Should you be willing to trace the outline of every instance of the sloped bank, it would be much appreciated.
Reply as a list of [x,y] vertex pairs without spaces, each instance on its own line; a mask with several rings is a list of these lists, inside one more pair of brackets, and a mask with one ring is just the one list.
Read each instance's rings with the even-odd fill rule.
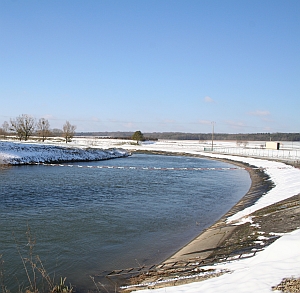
[[[252,180],[252,185],[245,197],[218,221],[206,230],[188,245],[154,269],[150,272],[137,277],[133,286],[123,287],[129,291],[148,288],[155,289],[160,287],[173,286],[189,283],[193,283],[182,287],[177,291],[186,292],[205,292],[200,288],[214,288],[208,292],[215,292],[216,286],[210,285],[218,282],[219,278],[212,278],[216,281],[209,282],[202,285],[198,282],[230,272],[225,278],[229,278],[234,275],[244,274],[243,278],[249,278],[247,285],[239,292],[250,292],[248,288],[265,286],[267,291],[279,281],[274,281],[276,274],[284,279],[297,271],[297,257],[294,264],[283,258],[281,248],[276,244],[280,237],[299,228],[300,207],[299,196],[300,184],[296,180],[299,170],[290,166],[275,162],[250,158],[216,155],[212,155],[212,159],[230,160],[234,163],[243,164],[249,172]],[[268,270],[273,270],[274,259],[279,259],[286,263],[289,273],[282,271],[283,265],[279,265],[279,270],[269,276],[273,280],[266,285],[267,274],[260,274],[253,286],[251,274],[244,273],[245,269],[238,270],[232,263],[233,271],[230,266],[232,260],[243,259],[246,263],[245,267],[249,268],[247,258],[256,255],[256,251],[270,249],[277,252],[268,263]],[[224,277],[221,282],[218,292],[224,292],[223,285]],[[236,282],[229,282],[227,287],[236,287]],[[259,256],[265,257],[269,253],[259,252]],[[298,254],[291,249],[291,255]],[[224,264],[218,266],[219,261]],[[258,290],[250,290],[255,293]],[[262,270],[253,269],[258,272]],[[274,246],[270,245],[275,241]],[[177,290],[172,288],[173,292]],[[239,264],[235,265],[240,268]]]
[[256,237],[252,237],[251,242],[247,241],[241,243],[235,236],[233,241],[229,243],[231,236],[245,226],[236,226],[225,222],[229,217],[246,208],[251,206],[260,198],[275,186],[269,175],[262,169],[246,163],[223,158],[209,158],[206,156],[184,152],[177,152],[140,150],[133,153],[153,154],[175,156],[183,156],[205,158],[228,163],[244,169],[249,173],[251,180],[251,185],[248,191],[232,208],[213,224],[205,229],[196,237],[176,252],[149,271],[144,271],[140,274],[135,275],[127,281],[130,285],[121,286],[121,291],[126,292],[148,288],[152,289],[183,284],[203,280],[220,275],[220,273],[215,274],[214,270],[203,271],[204,277],[199,277],[199,273],[202,269],[192,265],[200,262],[211,263],[218,262],[218,259],[223,259],[232,255],[240,254],[244,251],[251,251],[252,247],[261,248],[260,244],[254,244],[257,239],[257,233]]
[[32,144],[12,142],[0,142],[0,164],[17,165],[25,164],[46,163],[76,162],[83,161],[91,161],[104,160],[116,158],[126,157],[130,155],[128,151],[121,149],[115,149],[117,148],[109,149],[85,148],[69,147],[41,144]]

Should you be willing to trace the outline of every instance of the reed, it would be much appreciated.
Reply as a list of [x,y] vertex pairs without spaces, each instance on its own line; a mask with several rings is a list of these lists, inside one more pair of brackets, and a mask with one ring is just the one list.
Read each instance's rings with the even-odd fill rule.
[[[23,270],[26,276],[26,281],[20,283],[17,275],[15,277],[18,283],[18,293],[73,293],[75,292],[74,288],[70,285],[65,285],[66,279],[61,277],[59,282],[56,282],[54,277],[50,276],[44,266],[39,255],[35,254],[34,250],[36,245],[36,241],[32,234],[30,227],[27,224],[26,239],[26,251],[22,250],[22,246],[13,233],[14,238],[16,245],[16,247],[22,263]],[[5,278],[4,261],[2,255],[0,255],[0,281],[1,293],[12,293],[6,285]]]

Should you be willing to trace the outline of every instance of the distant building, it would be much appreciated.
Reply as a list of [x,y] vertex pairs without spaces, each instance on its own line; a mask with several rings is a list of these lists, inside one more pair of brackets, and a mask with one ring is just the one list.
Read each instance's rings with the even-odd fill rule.
[[270,149],[279,150],[280,148],[280,144],[279,142],[275,142],[269,141],[271,142],[266,142],[266,149]]

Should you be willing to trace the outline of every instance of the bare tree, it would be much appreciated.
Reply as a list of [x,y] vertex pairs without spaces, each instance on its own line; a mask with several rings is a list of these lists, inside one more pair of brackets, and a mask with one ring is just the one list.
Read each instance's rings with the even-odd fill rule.
[[26,141],[33,133],[35,129],[35,119],[29,115],[25,114],[21,114],[23,115],[19,116],[14,120],[15,119],[10,119],[10,123],[11,125],[10,130],[15,132],[17,136],[20,140],[24,139]]
[[63,136],[65,139],[65,141],[66,143],[70,141],[73,137],[75,133],[76,127],[75,125],[71,125],[69,121],[65,121],[67,122],[63,125]]
[[9,132],[10,128],[10,127],[8,122],[6,121],[4,121],[2,125],[2,133],[4,137],[4,139]]
[[63,133],[63,131],[61,129],[55,128],[53,130],[52,128],[51,134],[56,137],[59,137],[57,136],[61,137]]
[[37,133],[40,138],[41,136],[42,141],[44,142],[46,138],[50,136],[50,124],[48,120],[44,118],[40,118],[37,124]]

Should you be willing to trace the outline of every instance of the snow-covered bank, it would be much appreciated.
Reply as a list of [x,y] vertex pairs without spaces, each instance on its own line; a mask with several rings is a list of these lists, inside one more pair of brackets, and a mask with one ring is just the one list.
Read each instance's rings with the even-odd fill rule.
[[65,147],[52,145],[38,144],[28,144],[13,142],[0,142],[0,164],[6,164],[17,165],[21,164],[44,163],[56,162],[87,161],[103,160],[116,158],[128,156],[129,153],[125,150],[121,149],[105,149],[107,150],[92,148],[83,148]]
[[[186,293],[194,293],[198,292],[209,293],[222,293],[226,292],[249,293],[258,292],[262,293],[271,292],[281,292],[279,291],[272,291],[271,287],[278,285],[283,278],[290,277],[300,278],[300,257],[299,248],[300,230],[295,231],[287,234],[280,238],[274,243],[261,252],[254,257],[247,259],[234,261],[217,265],[211,268],[229,272],[217,277],[200,282],[196,282],[184,285],[163,288],[151,290],[142,290],[139,292],[166,293],[164,292],[173,293],[177,292]],[[298,291],[289,291],[292,292],[300,292]]]
[[[184,285],[151,290],[143,290],[140,292],[173,292],[192,293],[197,292],[212,293],[237,292],[241,293],[246,292],[274,292],[271,287],[280,283],[282,279],[290,277],[300,278],[300,224],[299,222],[299,229],[284,235],[264,250],[257,253],[254,257],[242,260],[238,260],[216,265],[211,268],[230,272],[218,277],[213,278],[200,282],[196,282]],[[242,222],[247,220],[249,214],[257,210],[300,193],[300,170],[291,166],[278,162],[252,158],[215,154],[197,151],[181,143],[179,147],[174,144],[161,146],[157,144],[141,146],[139,149],[163,151],[202,155],[214,158],[221,158],[244,162],[256,167],[263,168],[275,184],[275,187],[266,194],[252,206],[232,216],[228,221],[233,222]]]
[[[300,180],[297,179],[300,178],[300,170],[292,166],[279,162],[259,159],[247,157],[243,157],[226,155],[214,154],[210,154],[209,157],[214,158],[228,159],[234,161],[243,162],[255,167],[264,169],[264,172],[270,176],[270,178],[276,186],[263,196],[253,205],[228,218],[228,222],[236,221],[241,218],[246,217],[253,212],[287,198],[300,193]],[[208,155],[207,153],[203,153],[200,155]]]
[[131,146],[127,146],[127,149],[134,150],[132,149],[151,151],[161,151],[177,153],[183,153],[208,157],[211,158],[225,159],[235,161],[246,163],[254,167],[265,169],[264,172],[268,174],[276,186],[266,194],[252,206],[231,217],[228,221],[235,221],[240,218],[244,217],[257,210],[297,194],[300,193],[300,169],[294,167],[281,162],[266,160],[268,159],[260,159],[249,157],[226,155],[213,153],[200,151],[191,146],[183,141],[178,144],[172,142],[168,144],[167,142],[160,143],[160,142],[149,145],[149,144],[142,145],[138,147]]

